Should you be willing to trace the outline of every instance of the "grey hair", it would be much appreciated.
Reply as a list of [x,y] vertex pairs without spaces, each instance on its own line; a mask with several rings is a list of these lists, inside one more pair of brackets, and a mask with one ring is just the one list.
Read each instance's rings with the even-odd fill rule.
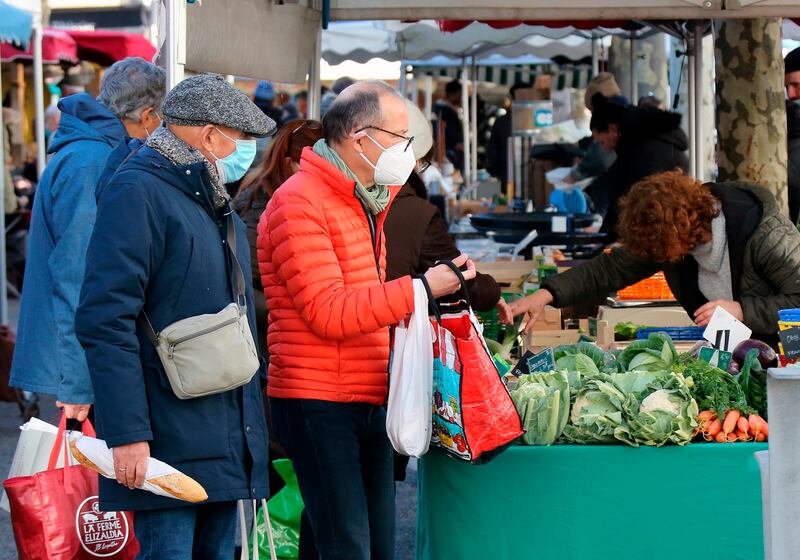
[[125,118],[137,120],[141,117],[141,111],[149,107],[159,112],[166,92],[166,74],[164,70],[138,57],[130,57],[113,64],[105,73],[101,82],[98,101],[121,119]]
[[383,120],[383,115],[380,102],[382,96],[396,96],[401,99],[400,94],[390,85],[382,81],[361,81],[345,89],[335,100],[325,114],[323,120],[323,125],[325,140],[330,144],[336,144],[349,137],[354,131],[370,126],[380,126]]

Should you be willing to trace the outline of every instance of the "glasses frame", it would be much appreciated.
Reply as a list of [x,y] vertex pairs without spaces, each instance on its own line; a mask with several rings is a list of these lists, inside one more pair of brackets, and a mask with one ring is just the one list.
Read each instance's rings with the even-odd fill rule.
[[317,130],[322,128],[322,124],[318,121],[312,119],[308,119],[295,128],[291,133],[292,136],[303,128],[307,127],[311,130]]
[[375,126],[365,126],[355,131],[355,135],[369,129],[376,130],[380,131],[395,137],[400,138],[408,142],[407,143],[403,151],[407,151],[411,146],[414,140],[414,136],[409,137]]
[[432,162],[424,159],[419,161],[418,166],[417,172],[418,174],[422,174],[430,168],[432,164]]

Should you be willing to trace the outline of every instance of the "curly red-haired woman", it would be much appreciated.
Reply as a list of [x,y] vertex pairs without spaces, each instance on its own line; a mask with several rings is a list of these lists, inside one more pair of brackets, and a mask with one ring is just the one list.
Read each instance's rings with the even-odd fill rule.
[[740,182],[705,184],[677,172],[668,172],[648,177],[636,184],[621,202],[618,231],[623,246],[595,258],[583,265],[545,281],[540,291],[511,305],[514,314],[531,313],[530,327],[538,319],[545,305],[568,306],[588,297],[607,295],[662,271],[678,301],[701,327],[707,324],[717,306],[722,307],[744,322],[761,339],[774,340],[779,309],[800,307],[800,233],[783,213],[770,191],[759,185]]

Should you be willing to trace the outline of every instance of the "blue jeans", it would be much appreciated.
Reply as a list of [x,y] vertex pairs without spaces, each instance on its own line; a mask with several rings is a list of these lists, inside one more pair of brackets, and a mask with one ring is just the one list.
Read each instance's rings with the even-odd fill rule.
[[136,560],[233,560],[237,518],[237,503],[233,501],[169,509],[138,511],[134,512],[134,529],[141,548]]
[[362,403],[336,403],[317,400],[291,399],[271,399],[272,421],[276,436],[293,461],[300,489],[311,524],[320,560],[391,560],[394,556],[395,516],[392,449],[385,428],[386,416],[384,408]]

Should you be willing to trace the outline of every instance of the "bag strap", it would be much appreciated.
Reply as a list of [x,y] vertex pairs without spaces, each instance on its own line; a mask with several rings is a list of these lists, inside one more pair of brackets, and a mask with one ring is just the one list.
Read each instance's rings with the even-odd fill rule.
[[[237,247],[235,222],[233,216],[234,210],[229,207],[226,217],[226,237],[225,244],[227,248],[231,263],[231,273],[230,278],[234,302],[240,307],[240,314],[246,313],[246,284],[243,270],[237,258],[236,252]],[[159,335],[155,330],[149,317],[143,309],[141,313],[137,319],[137,323],[144,332],[150,341],[155,347],[159,347]]]
[[436,265],[446,265],[455,273],[459,280],[461,285],[461,289],[464,294],[464,299],[468,306],[471,307],[471,304],[467,287],[466,282],[461,271],[452,261],[448,260],[441,260],[436,262]]
[[[62,413],[59,423],[58,428],[57,436],[50,454],[48,465],[48,471],[55,469],[58,461],[59,456],[62,450],[64,451],[64,467],[69,466],[69,454],[66,436],[66,414]],[[87,418],[82,425],[81,431],[86,435],[90,437],[96,437],[96,433],[92,424]]]
[[241,309],[246,309],[246,284],[243,271],[236,254],[237,246],[234,216],[235,211],[229,207],[227,215],[226,226],[227,246],[231,257],[232,271],[232,276],[231,280],[234,293],[234,301],[238,304]]
[[423,273],[416,277],[421,281],[424,288],[427,294],[428,298],[428,307],[429,313],[433,315],[436,319],[439,324],[441,324],[441,315],[440,311],[428,282]]
[[[240,532],[241,536],[241,553],[240,560],[250,560],[250,556],[248,550],[246,520],[244,506],[245,499],[238,502]],[[267,502],[267,499],[261,499],[261,505],[264,512],[264,520],[267,530],[267,534],[270,553],[270,560],[278,560],[273,535]],[[258,530],[257,515],[257,504],[258,500],[252,500],[253,514],[252,556],[252,560],[259,560]]]

